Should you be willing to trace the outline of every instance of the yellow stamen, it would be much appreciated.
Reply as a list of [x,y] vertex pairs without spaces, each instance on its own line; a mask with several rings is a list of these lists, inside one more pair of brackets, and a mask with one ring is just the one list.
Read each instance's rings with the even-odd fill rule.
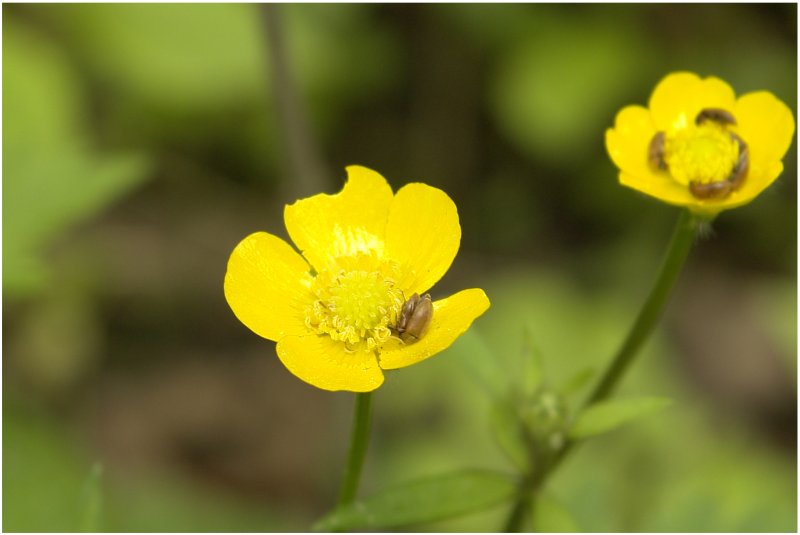
[[667,132],[665,136],[663,158],[669,170],[670,175],[678,182],[687,186],[693,182],[703,184],[728,180],[739,158],[739,145],[724,126],[714,122],[704,122],[698,126],[694,124]]
[[404,301],[402,291],[395,287],[393,273],[396,267],[386,262],[377,262],[374,257],[358,255],[350,258],[338,259],[337,267],[320,271],[312,284],[312,290],[317,298],[306,310],[306,326],[320,334],[326,334],[335,340],[344,342],[348,350],[364,349],[371,350],[387,340],[391,335],[390,326],[394,325]]

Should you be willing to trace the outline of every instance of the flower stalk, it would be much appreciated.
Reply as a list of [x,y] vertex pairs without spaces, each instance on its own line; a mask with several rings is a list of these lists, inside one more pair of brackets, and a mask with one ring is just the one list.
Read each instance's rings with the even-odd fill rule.
[[585,407],[609,397],[649,336],[659,320],[675,282],[684,264],[693,243],[700,221],[698,217],[693,215],[689,210],[682,210],[675,228],[658,276],[648,297],[638,315],[622,346],[599,382],[586,401]]
[[[650,292],[621,347],[584,404],[584,408],[610,397],[639,353],[642,346],[654,329],[662,314],[667,301],[691,248],[702,219],[688,210],[682,210],[678,220],[658,275]],[[548,478],[576,443],[568,440],[552,458],[550,462],[536,468],[536,463],[532,463],[534,471],[522,480],[519,494],[505,525],[504,532],[519,532],[522,528],[525,520],[531,513],[535,495],[542,487]]]
[[372,392],[356,393],[353,424],[350,447],[344,477],[340,489],[338,506],[342,507],[353,503],[357,494],[362,469],[368,445],[371,423]]

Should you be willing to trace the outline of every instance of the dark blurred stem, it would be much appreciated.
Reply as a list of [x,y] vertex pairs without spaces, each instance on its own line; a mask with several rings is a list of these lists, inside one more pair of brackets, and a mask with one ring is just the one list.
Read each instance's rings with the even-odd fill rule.
[[325,190],[327,182],[321,155],[312,135],[307,114],[300,100],[296,85],[290,71],[281,10],[284,6],[280,4],[267,3],[261,5],[268,43],[270,72],[274,102],[281,128],[281,137],[285,144],[284,173],[288,180],[286,195],[292,199],[309,196]]
[[362,469],[368,445],[371,420],[371,408],[372,392],[356,393],[354,419],[349,454],[344,478],[340,490],[338,506],[342,507],[353,503],[357,494]]
[[533,498],[532,493],[527,490],[530,485],[523,484],[516,502],[515,502],[505,526],[502,532],[511,533],[521,532],[525,519],[533,513]]
[[[620,349],[585,402],[584,408],[604,400],[611,396],[638,354],[642,346],[654,329],[658,322],[695,239],[701,220],[687,210],[683,210],[678,220],[658,275],[650,292]],[[544,467],[522,482],[518,500],[513,507],[505,527],[505,532],[516,532],[521,529],[527,516],[531,513],[531,504],[536,493],[540,491],[547,479],[576,444],[569,440]]]

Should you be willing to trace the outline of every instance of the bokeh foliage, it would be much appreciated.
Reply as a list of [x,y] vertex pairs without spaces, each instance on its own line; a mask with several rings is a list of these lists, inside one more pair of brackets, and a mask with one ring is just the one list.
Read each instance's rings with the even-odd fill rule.
[[[299,196],[286,162],[287,142],[276,101],[276,77],[260,5],[7,5],[3,7],[3,212],[4,530],[65,531],[85,529],[100,488],[99,529],[114,531],[250,531],[306,529],[333,504],[348,434],[351,396],[319,392],[297,381],[278,364],[272,347],[236,323],[222,296],[221,282],[228,255],[237,241],[256,229],[282,234],[282,206]],[[512,465],[489,433],[494,398],[522,368],[526,331],[541,351],[548,382],[558,386],[584,370],[599,370],[616,348],[655,270],[676,211],[619,187],[602,136],[622,105],[645,102],[658,79],[671,70],[686,69],[727,79],[738,93],[766,88],[797,110],[797,14],[795,5],[281,5],[285,52],[329,177],[325,191],[339,190],[345,164],[360,163],[382,171],[395,188],[416,179],[446,189],[458,205],[463,230],[462,251],[435,294],[473,285],[485,288],[493,307],[451,350],[423,364],[390,375],[375,397],[376,422],[363,487],[365,494],[416,477],[465,468],[509,469]],[[559,531],[792,531],[796,530],[796,143],[780,180],[752,205],[722,215],[692,256],[659,333],[621,393],[670,397],[671,406],[642,424],[633,424],[581,448],[559,472],[538,505],[537,529]],[[462,518],[420,526],[429,530],[495,531],[507,513],[497,507]]]

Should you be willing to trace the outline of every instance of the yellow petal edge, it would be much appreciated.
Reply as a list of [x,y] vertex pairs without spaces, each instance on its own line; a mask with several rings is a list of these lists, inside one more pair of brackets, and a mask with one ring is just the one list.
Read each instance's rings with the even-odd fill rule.
[[326,336],[310,334],[302,336],[286,336],[277,343],[277,352],[281,361],[291,373],[309,384],[321,389],[332,391],[368,392],[378,388],[384,381],[383,373],[379,367],[375,354],[371,351],[361,351],[347,352],[341,342],[336,342]]
[[386,256],[399,264],[401,275],[397,285],[405,289],[409,295],[415,292],[422,294],[432,287],[449,269],[460,247],[461,231],[456,207],[454,203],[444,191],[421,183],[411,183],[401,188],[394,197],[388,217],[386,229]]
[[284,219],[287,230],[293,242],[315,269],[319,270],[332,266],[336,258],[361,252],[382,254],[386,221],[393,197],[391,188],[383,176],[362,166],[347,166],[348,179],[341,191],[335,194],[318,194],[286,206],[284,210]]
[[237,318],[246,326],[260,336],[275,341],[288,334],[303,334],[307,331],[302,318],[304,308],[312,297],[303,282],[308,275],[309,266],[303,258],[284,240],[265,232],[257,232],[246,237],[236,246],[229,259],[224,281],[224,294],[229,305]]
[[457,293],[445,299],[434,302],[434,313],[427,334],[418,341],[412,344],[405,344],[392,338],[381,349],[380,358],[380,367],[386,370],[401,368],[415,364],[440,352],[449,347],[456,339],[468,329],[474,320],[485,312],[490,306],[490,302],[484,291],[480,289],[468,289]]

